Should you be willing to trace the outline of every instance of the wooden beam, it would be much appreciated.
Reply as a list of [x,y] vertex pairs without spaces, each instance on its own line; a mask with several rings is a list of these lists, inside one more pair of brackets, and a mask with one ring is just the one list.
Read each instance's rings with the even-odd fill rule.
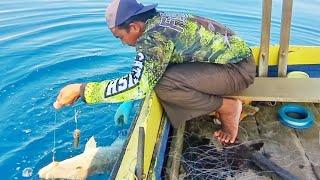
[[179,128],[174,130],[175,137],[171,143],[173,143],[173,147],[172,162],[171,171],[169,176],[171,180],[178,180],[179,174],[180,165],[181,155],[183,147],[183,137],[185,130],[185,123],[183,123]]
[[228,97],[238,98],[238,99],[254,101],[269,101],[290,102],[309,102],[320,103],[320,78],[310,78],[306,79],[292,78],[284,78],[274,77],[276,78],[268,77],[256,77],[254,83],[248,88],[241,92],[236,93]]
[[282,18],[281,23],[282,23],[281,27],[280,42],[279,59],[278,64],[278,76],[281,77],[286,77],[287,71],[288,57],[288,53],[290,34],[291,22],[292,12],[292,8],[293,0],[283,0],[282,11]]
[[144,179],[145,176],[143,172],[144,172],[144,154],[145,138],[145,134],[144,127],[139,127],[139,134],[138,143],[137,158],[137,162],[136,171],[137,179],[140,180]]
[[268,75],[268,68],[269,54],[270,34],[271,18],[272,4],[272,0],[264,0],[263,3],[263,12],[262,16],[261,33],[260,47],[259,56],[258,61],[259,59],[259,64],[258,75],[260,76],[267,77]]

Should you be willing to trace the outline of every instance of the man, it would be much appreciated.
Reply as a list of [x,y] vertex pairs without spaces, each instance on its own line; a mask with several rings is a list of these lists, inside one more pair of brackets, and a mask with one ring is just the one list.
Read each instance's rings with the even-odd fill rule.
[[136,47],[137,55],[131,73],[117,79],[98,82],[92,82],[85,84],[74,84],[68,85],[62,89],[54,105],[57,109],[73,103],[80,97],[88,104],[103,102],[119,102],[143,98],[154,89],[158,96],[173,126],[177,128],[182,122],[204,114],[209,114],[215,111],[220,115],[222,126],[221,130],[214,132],[214,136],[223,143],[234,143],[237,136],[239,120],[242,108],[242,104],[239,100],[220,97],[246,88],[252,83],[255,76],[255,65],[252,59],[251,51],[247,44],[226,27],[212,20],[188,14],[172,14],[155,11],[156,5],[145,6],[133,0],[112,0],[106,11],[106,17],[109,28],[115,37],[120,39],[123,43]]

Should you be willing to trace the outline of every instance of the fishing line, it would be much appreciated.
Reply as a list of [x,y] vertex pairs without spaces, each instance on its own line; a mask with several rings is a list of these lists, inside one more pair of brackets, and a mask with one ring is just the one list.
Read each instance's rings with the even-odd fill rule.
[[78,121],[77,120],[78,112],[75,108],[74,113],[75,114],[74,117],[76,128],[77,130],[78,128],[77,127],[77,123]]
[[[56,133],[55,132],[56,128],[54,126],[54,130],[53,135],[54,133],[53,138],[53,147],[52,152],[53,158],[52,156],[52,161],[55,161],[56,145]],[[56,125],[57,118],[57,114],[55,110],[55,120],[54,124]]]

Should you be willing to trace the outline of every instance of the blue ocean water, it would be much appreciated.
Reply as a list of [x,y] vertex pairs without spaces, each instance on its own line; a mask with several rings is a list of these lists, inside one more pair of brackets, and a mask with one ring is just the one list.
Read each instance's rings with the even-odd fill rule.
[[[70,83],[88,82],[114,78],[129,72],[135,52],[133,47],[123,46],[119,40],[115,39],[107,28],[104,17],[104,10],[109,1],[95,0],[73,0],[69,1],[57,0],[1,0],[0,5],[0,129],[0,169],[1,179],[37,179],[37,171],[52,161],[53,133],[56,132],[56,159],[61,160],[82,153],[85,143],[91,136],[95,136],[99,146],[109,145],[119,136],[126,135],[129,126],[117,127],[113,121],[113,116],[119,104],[103,104],[88,106],[81,102],[56,112],[52,105],[60,89]],[[159,3],[158,10],[174,12],[186,12],[215,19],[230,27],[246,40],[251,45],[258,45],[260,41],[261,16],[262,0],[244,0],[240,1],[230,0],[221,1],[217,0],[207,1],[202,0],[166,1],[143,0],[144,4]],[[295,0],[290,44],[320,45],[320,0]],[[271,44],[279,43],[279,32],[281,20],[281,0],[273,0]],[[80,147],[76,149],[72,148],[72,133],[75,128],[74,115],[74,110],[79,111],[78,126],[81,131]],[[23,171],[27,168],[33,172],[29,177],[23,177]],[[109,175],[99,175],[91,179],[104,179]],[[57,117],[55,122],[55,111]]]

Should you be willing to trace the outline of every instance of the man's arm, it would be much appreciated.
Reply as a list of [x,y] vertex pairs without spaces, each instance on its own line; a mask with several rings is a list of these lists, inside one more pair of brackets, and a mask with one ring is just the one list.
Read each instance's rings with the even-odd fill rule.
[[89,104],[97,103],[102,102],[119,102],[142,98],[150,91],[148,85],[148,77],[145,72],[145,66],[147,63],[145,57],[142,53],[138,53],[134,62],[134,64],[130,73],[122,77],[115,79],[111,80],[107,80],[99,82],[93,82],[87,83],[83,89],[82,97],[84,101]]
[[119,102],[140,99],[144,97],[149,93],[150,93],[164,73],[171,57],[172,51],[174,46],[172,42],[163,38],[159,38],[160,34],[155,34],[155,35],[142,38],[137,46],[137,55],[131,73],[119,78],[112,80],[108,80],[100,82],[93,82],[86,84],[85,88],[83,88],[83,95],[82,97],[85,102],[90,104],[102,102]]
[[131,72],[123,77],[112,80],[107,80],[99,82],[92,82],[85,84],[71,84],[62,88],[54,104],[55,109],[59,109],[65,106],[72,104],[81,96],[84,101],[89,104],[104,102],[119,102],[143,98],[154,88],[164,73],[169,62],[174,48],[174,43],[166,38],[160,33],[154,30],[154,33],[147,36],[141,37],[137,46],[137,54],[135,62]]

